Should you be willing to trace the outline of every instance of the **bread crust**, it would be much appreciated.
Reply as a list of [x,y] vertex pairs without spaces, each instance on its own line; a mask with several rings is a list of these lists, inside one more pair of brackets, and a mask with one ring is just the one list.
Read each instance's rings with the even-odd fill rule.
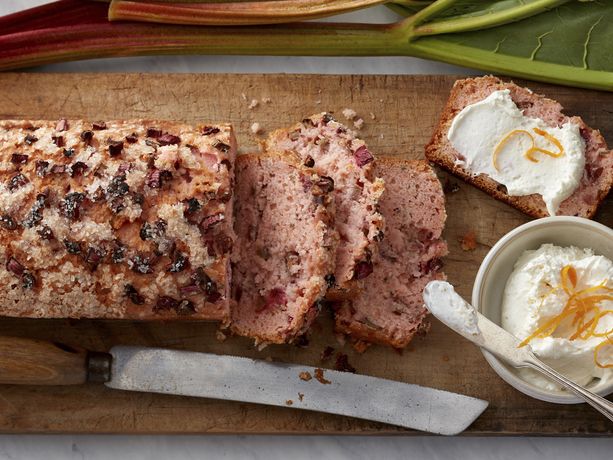
[[[557,126],[570,120],[578,124],[589,149],[599,149],[596,155],[586,156],[586,165],[583,178],[577,190],[560,205],[558,215],[573,215],[592,219],[600,205],[605,199],[613,185],[613,152],[609,150],[600,132],[587,126],[580,117],[569,118],[563,114],[561,105],[555,101],[534,93],[511,82],[505,82],[493,76],[476,78],[457,80],[453,87],[437,127],[425,149],[426,158],[442,168],[497,199],[510,205],[530,216],[537,218],[549,216],[541,196],[537,194],[522,196],[511,196],[506,193],[505,187],[486,175],[474,175],[464,168],[455,163],[458,154],[447,139],[447,134],[454,116],[467,105],[483,99],[496,90],[509,89],[513,99],[524,112],[536,117],[540,108],[546,108],[549,115],[545,121],[551,126]],[[594,190],[582,197],[583,190],[588,186]],[[597,163],[591,160],[591,156],[598,158]],[[598,177],[594,178],[594,171],[599,171]]]

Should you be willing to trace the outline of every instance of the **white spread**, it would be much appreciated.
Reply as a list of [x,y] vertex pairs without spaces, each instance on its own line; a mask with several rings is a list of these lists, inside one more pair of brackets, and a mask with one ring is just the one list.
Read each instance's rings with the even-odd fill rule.
[[443,281],[431,281],[426,286],[423,293],[423,299],[428,310],[440,320],[453,329],[461,334],[477,336],[481,334],[477,324],[478,323],[476,310],[456,293],[452,285]]
[[[525,251],[516,263],[513,272],[507,282],[504,293],[502,312],[502,327],[523,341],[532,334],[535,330],[562,312],[570,296],[560,287],[562,282],[561,271],[564,266],[571,265],[576,270],[577,280],[575,291],[598,285],[604,281],[609,288],[613,288],[613,263],[604,256],[595,255],[590,249],[581,249],[574,247],[560,247],[545,243],[537,250]],[[567,321],[562,323],[550,337],[532,339],[529,344],[536,355],[549,365],[580,385],[588,385],[595,377],[609,382],[613,375],[613,368],[605,369],[597,367],[594,358],[594,348],[605,339],[601,337],[591,337],[585,340],[578,339],[568,340],[576,329]],[[538,386],[551,390],[560,390],[560,387],[534,371],[529,369],[521,369],[522,377]],[[608,315],[601,318],[597,328],[597,332],[613,329],[613,315]],[[612,347],[603,347],[599,356],[599,362],[604,363],[612,362],[613,356]],[[613,309],[613,302],[605,300],[599,304],[601,309]]]
[[[447,136],[454,148],[461,156],[455,163],[476,175],[485,174],[506,187],[509,196],[519,196],[540,194],[545,202],[549,215],[555,215],[561,202],[570,196],[579,185],[585,165],[585,143],[581,135],[577,124],[569,122],[559,127],[549,127],[542,119],[525,117],[510,97],[510,90],[500,90],[494,92],[483,100],[467,106],[457,114],[453,120]],[[501,142],[514,130],[523,130],[532,134],[536,147],[557,153],[558,149],[546,137],[535,133],[534,128],[542,130],[559,141],[563,148],[563,154],[556,158],[536,151],[533,155],[536,163],[524,157],[524,153],[532,147],[532,140],[526,133],[513,135],[501,145],[497,158],[498,171],[493,162],[494,152]]]

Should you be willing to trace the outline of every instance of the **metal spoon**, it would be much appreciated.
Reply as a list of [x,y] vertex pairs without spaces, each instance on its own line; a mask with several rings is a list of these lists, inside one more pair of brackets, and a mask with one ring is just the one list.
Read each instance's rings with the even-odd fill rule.
[[613,422],[613,403],[593,393],[565,377],[558,372],[541,361],[534,355],[529,345],[519,348],[520,340],[476,311],[471,305],[464,301],[475,313],[480,334],[473,334],[453,323],[441,315],[432,312],[438,319],[456,332],[477,345],[485,349],[515,367],[529,367],[541,373],[567,388]]

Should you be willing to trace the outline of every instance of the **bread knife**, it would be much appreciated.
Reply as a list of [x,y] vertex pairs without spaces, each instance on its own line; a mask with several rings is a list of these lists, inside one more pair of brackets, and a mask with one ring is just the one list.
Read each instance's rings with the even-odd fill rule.
[[57,385],[83,384],[87,382],[103,383],[109,388],[131,391],[201,397],[288,407],[342,415],[445,435],[453,435],[462,432],[487,408],[488,402],[476,398],[431,388],[373,377],[297,364],[289,364],[232,356],[157,348],[125,346],[114,346],[108,353],[92,352],[56,343],[22,338],[0,337],[0,384]]

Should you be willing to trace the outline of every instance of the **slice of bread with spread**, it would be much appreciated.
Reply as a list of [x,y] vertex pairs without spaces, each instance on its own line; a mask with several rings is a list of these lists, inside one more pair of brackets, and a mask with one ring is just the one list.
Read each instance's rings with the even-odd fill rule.
[[579,117],[569,117],[562,112],[562,106],[557,102],[512,83],[506,82],[491,76],[456,81],[437,128],[425,150],[427,159],[494,197],[511,205],[532,217],[545,217],[549,214],[542,196],[538,194],[511,196],[506,187],[486,174],[476,174],[460,164],[463,160],[462,156],[453,146],[448,137],[454,118],[466,107],[482,101],[496,91],[508,90],[512,100],[524,116],[542,120],[549,127],[560,127],[566,123],[576,124],[585,145],[585,164],[582,175],[572,193],[561,202],[556,214],[589,218],[593,217],[613,185],[613,155],[599,131],[591,128]]

